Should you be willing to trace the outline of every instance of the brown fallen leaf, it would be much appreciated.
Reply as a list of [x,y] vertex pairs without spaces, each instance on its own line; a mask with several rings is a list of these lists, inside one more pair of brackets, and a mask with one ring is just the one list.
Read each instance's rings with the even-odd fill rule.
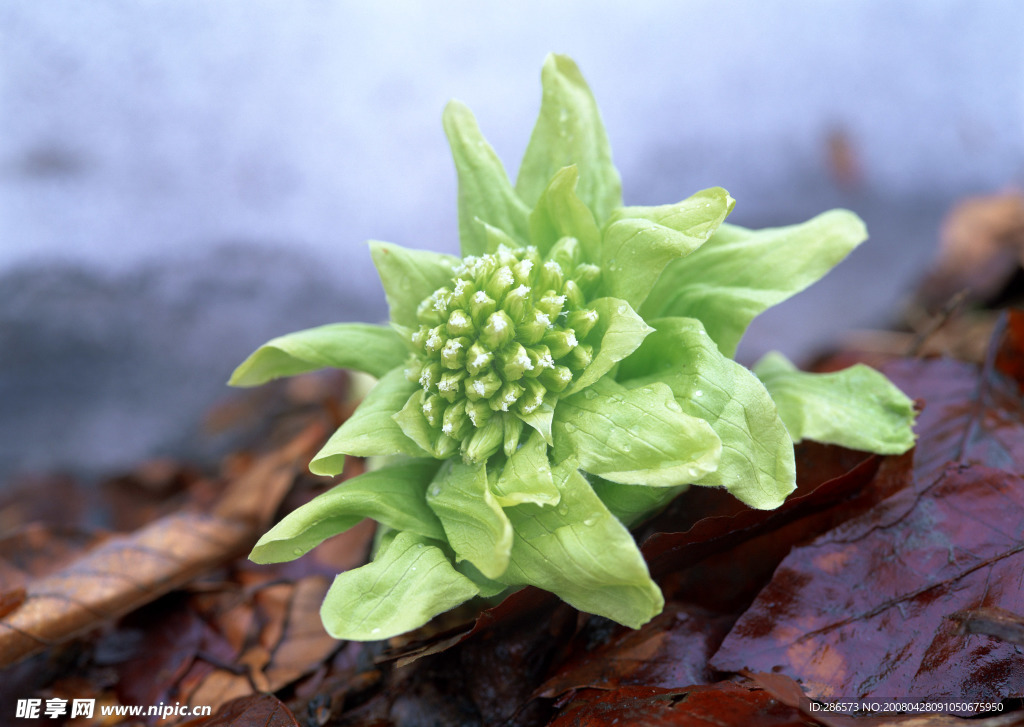
[[783,674],[755,673],[745,673],[752,681],[776,698],[779,702],[798,709],[804,714],[828,727],[1017,727],[1024,724],[1024,712],[1008,713],[980,719],[966,719],[950,715],[933,713],[923,714],[886,714],[854,717],[843,713],[828,711],[821,708],[815,709],[811,701],[802,690],[799,684]]
[[1024,611],[1024,592],[1018,587],[1024,566],[1024,477],[981,466],[950,466],[932,485],[918,492],[905,488],[869,512],[836,528],[807,546],[797,548],[781,563],[773,578],[729,634],[710,664],[721,671],[779,671],[804,683],[813,699],[846,699],[961,702],[996,702],[1005,697],[1024,696],[1024,655],[1013,645],[983,636],[962,635],[947,616],[958,611],[997,606],[1014,612]]
[[289,605],[283,634],[273,650],[271,660],[263,671],[268,683],[268,691],[277,691],[305,675],[311,673],[335,651],[341,644],[326,632],[319,615],[320,606],[330,584],[325,577],[311,576],[298,581],[295,585]]
[[280,700],[269,694],[243,696],[225,704],[211,717],[185,723],[182,727],[193,725],[201,725],[205,727],[300,727],[294,715]]
[[536,692],[536,697],[556,697],[572,689],[590,688],[611,689],[630,685],[651,687],[672,688],[708,683],[707,661],[733,621],[680,603],[668,603],[663,612],[638,630],[618,627],[610,639],[589,649],[583,644],[577,647],[578,652],[559,668]]
[[567,697],[558,716],[549,723],[549,727],[609,727],[613,725],[643,725],[647,727],[698,727],[742,725],[746,727],[807,727],[812,724],[797,710],[778,701],[767,691],[729,682],[672,689],[631,686],[609,691],[595,690],[580,690]]
[[915,452],[915,479],[922,484],[931,483],[949,462],[982,464],[1024,475],[1024,397],[1021,390],[1024,379],[1013,378],[1018,370],[1013,363],[1020,360],[1020,328],[1024,327],[1024,313],[1014,312],[996,327],[985,363],[981,366],[947,359],[906,359],[894,361],[880,368],[907,396],[926,402],[914,428],[919,440]]
[[231,484],[220,503],[209,513],[185,511],[166,516],[129,535],[110,538],[62,570],[28,582],[23,603],[0,621],[0,665],[7,665],[94,628],[102,622],[122,616],[245,552],[265,527],[313,447],[321,441],[325,429],[318,422],[309,426],[284,446],[260,458],[244,475]]

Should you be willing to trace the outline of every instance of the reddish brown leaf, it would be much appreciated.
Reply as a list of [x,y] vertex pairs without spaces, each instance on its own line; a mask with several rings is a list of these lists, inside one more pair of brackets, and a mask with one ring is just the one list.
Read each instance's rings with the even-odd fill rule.
[[610,639],[591,649],[582,648],[536,691],[537,696],[556,697],[571,689],[591,688],[612,689],[622,686],[639,686],[671,688],[707,683],[707,662],[732,622],[728,617],[724,619],[697,608],[668,603],[664,612],[638,630],[619,627]]
[[0,618],[4,617],[21,606],[25,600],[27,595],[26,590],[20,586],[12,589],[3,591],[0,595]]
[[948,617],[958,611],[994,606],[1017,612],[1024,608],[1021,574],[1024,569],[1024,480],[1016,475],[980,466],[949,468],[933,485],[920,492],[904,489],[871,511],[840,526],[805,547],[795,549],[781,564],[772,580],[726,638],[711,666],[724,671],[780,671],[802,681],[815,699],[870,699],[990,701],[1024,693],[1024,656],[1011,645],[983,636],[962,636]]
[[996,355],[995,368],[1000,372],[1018,382],[1019,388],[1024,388],[1024,311],[1016,310],[1010,310],[1006,312],[1006,320],[1004,324],[1005,332]]
[[809,723],[797,710],[780,703],[764,690],[747,688],[729,681],[713,685],[688,687],[680,689],[664,689],[645,687],[625,687],[611,691],[583,690],[576,693],[549,727],[604,727],[614,725],[644,725],[648,727],[703,727],[741,725],[745,727],[806,727]]
[[299,723],[289,709],[273,695],[263,694],[242,697],[229,702],[219,709],[212,718],[200,722],[205,727],[299,727]]
[[263,671],[268,683],[268,691],[277,691],[304,675],[312,672],[339,647],[339,642],[326,633],[319,616],[319,609],[330,584],[327,579],[314,576],[297,581],[289,604],[282,637],[273,650],[271,661]]
[[165,517],[128,536],[111,538],[59,572],[29,582],[23,604],[0,622],[0,665],[9,664],[129,612],[243,553],[261,532],[312,447],[322,438],[322,426],[310,427],[284,447],[262,458],[232,486],[213,513],[181,512]]
[[[711,554],[724,551],[741,542],[782,527],[802,517],[834,506],[870,482],[879,464],[878,458],[840,448],[809,444],[799,448],[801,459],[801,481],[796,492],[776,511],[753,510],[721,490],[698,489],[679,498],[679,506],[705,516],[682,531],[656,532],[644,541],[642,551],[655,577],[690,565]],[[660,517],[654,524],[662,528],[672,525],[672,520]]]
[[[998,362],[1008,371],[1014,370],[1008,360],[1017,355],[1019,341],[1015,335],[1002,336],[1003,325],[997,327],[986,363],[982,367],[946,359],[903,359],[886,364],[881,370],[909,396],[926,402],[915,427],[918,438],[915,457],[915,478],[920,485],[926,485],[934,480],[949,462],[976,463],[1024,475],[1024,401],[1019,384],[1001,371]],[[1014,315],[1012,326],[1019,326],[1019,318]]]
[[996,717],[970,720],[954,716],[934,713],[916,714],[874,714],[867,716],[860,714],[855,717],[825,709],[825,705],[813,705],[798,683],[783,674],[746,673],[750,679],[782,703],[800,710],[804,714],[828,727],[1009,727],[1024,724],[1024,712],[998,715]]
[[[174,594],[131,615],[122,622],[118,631],[109,638],[104,651],[115,651],[109,660],[117,662],[118,675],[117,694],[121,704],[154,704],[171,701],[171,692],[192,664],[201,647],[207,628],[194,612],[185,606],[184,599]],[[127,649],[128,654],[116,653]]]
[[425,639],[418,639],[389,650],[377,660],[382,663],[394,660],[399,667],[407,666],[421,658],[443,652],[467,640],[502,626],[514,624],[524,619],[551,619],[551,613],[559,604],[558,598],[549,593],[533,587],[526,587],[509,595],[499,604],[480,613],[469,626],[461,626],[432,635]]

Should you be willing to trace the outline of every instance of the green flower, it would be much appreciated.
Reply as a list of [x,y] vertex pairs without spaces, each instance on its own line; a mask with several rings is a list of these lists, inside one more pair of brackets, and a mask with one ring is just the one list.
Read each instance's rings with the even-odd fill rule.
[[381,639],[408,631],[469,599],[534,584],[580,609],[637,628],[660,612],[664,602],[628,529],[691,485],[720,486],[753,508],[776,508],[795,487],[794,439],[809,438],[882,453],[902,453],[913,445],[911,402],[879,373],[862,366],[823,376],[803,373],[775,354],[750,371],[731,359],[751,319],[819,279],[867,237],[862,222],[849,211],[830,211],[800,225],[756,231],[723,224],[735,202],[722,188],[708,189],[672,206],[624,207],[606,136],[591,92],[571,59],[552,55],[544,62],[542,106],[514,187],[466,106],[452,101],[443,116],[459,179],[459,228],[463,259],[375,242],[370,249],[389,302],[391,325],[335,324],[286,335],[264,344],[235,371],[230,383],[246,386],[323,367],[353,368],[379,378],[378,384],[309,464],[315,474],[338,475],[348,456],[384,458],[382,466],[341,484],[287,516],[258,542],[250,558],[261,563],[290,560],[369,516],[384,526],[373,562],[337,576],[321,611],[328,632],[341,639]]

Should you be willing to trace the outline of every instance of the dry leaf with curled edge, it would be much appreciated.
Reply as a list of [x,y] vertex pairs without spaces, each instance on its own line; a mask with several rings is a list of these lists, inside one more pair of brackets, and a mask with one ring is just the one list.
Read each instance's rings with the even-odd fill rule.
[[9,665],[35,653],[68,640],[108,620],[117,618],[192,580],[199,575],[244,553],[269,521],[312,449],[321,442],[324,432],[321,424],[312,424],[285,445],[261,457],[246,472],[231,483],[219,504],[209,513],[184,510],[158,520],[128,535],[110,538],[58,572],[28,582],[23,602],[0,621],[0,665]]

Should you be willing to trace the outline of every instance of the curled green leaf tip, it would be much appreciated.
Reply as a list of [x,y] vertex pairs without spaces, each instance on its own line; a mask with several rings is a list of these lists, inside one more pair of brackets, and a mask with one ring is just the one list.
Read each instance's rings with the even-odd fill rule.
[[628,529],[693,485],[723,487],[752,508],[776,508],[795,487],[794,440],[808,438],[881,453],[903,452],[913,444],[913,407],[882,374],[860,367],[829,375],[803,374],[779,358],[768,358],[751,372],[730,358],[740,337],[755,315],[815,282],[865,238],[863,224],[852,212],[834,211],[794,226],[755,231],[724,224],[736,201],[722,188],[707,189],[673,205],[622,207],[620,180],[596,103],[578,67],[566,56],[549,55],[543,66],[541,110],[514,185],[467,107],[453,101],[442,118],[458,177],[458,217],[462,258],[375,242],[370,249],[387,296],[392,325],[336,324],[273,339],[238,367],[230,383],[245,386],[325,367],[357,369],[381,380],[309,465],[317,474],[340,474],[347,456],[387,458],[386,466],[349,481],[293,512],[261,539],[251,557],[261,563],[291,559],[369,516],[389,529],[371,563],[340,575],[326,596],[321,617],[336,638],[374,640],[403,633],[468,600],[527,585],[542,587],[582,610],[637,628],[660,612],[664,602]]

